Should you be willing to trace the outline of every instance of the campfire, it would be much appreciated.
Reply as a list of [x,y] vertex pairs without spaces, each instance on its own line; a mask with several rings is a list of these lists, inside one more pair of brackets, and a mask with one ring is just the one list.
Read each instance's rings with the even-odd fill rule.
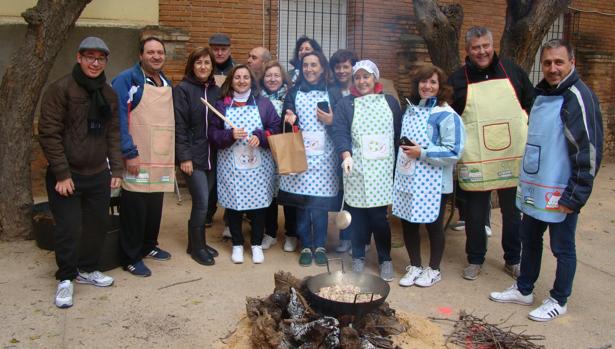
[[[288,273],[280,271],[274,275],[275,287],[274,292],[266,298],[247,298],[246,311],[251,324],[251,343],[253,348],[368,348],[399,348],[390,337],[408,331],[408,324],[396,316],[396,312],[384,301],[388,293],[388,284],[383,282],[386,288],[378,289],[365,293],[365,287],[360,287],[362,283],[370,282],[369,277],[378,278],[372,275],[340,272],[328,274],[323,274],[301,280]],[[356,291],[362,289],[360,293],[350,296],[346,293]],[[327,284],[327,280],[338,284]],[[354,280],[358,285],[348,283]]]

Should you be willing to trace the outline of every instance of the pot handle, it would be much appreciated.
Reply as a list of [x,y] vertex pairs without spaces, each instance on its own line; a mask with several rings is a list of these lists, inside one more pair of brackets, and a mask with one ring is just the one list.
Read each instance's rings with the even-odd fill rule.
[[370,303],[373,302],[374,294],[373,292],[360,292],[355,294],[353,305],[356,305],[358,296],[361,295],[371,295],[370,302]]
[[334,258],[327,258],[326,263],[327,268],[327,272],[328,274],[332,273],[330,272],[329,261],[339,260],[341,264],[341,267],[342,273],[345,273],[343,260],[341,257],[338,257]]

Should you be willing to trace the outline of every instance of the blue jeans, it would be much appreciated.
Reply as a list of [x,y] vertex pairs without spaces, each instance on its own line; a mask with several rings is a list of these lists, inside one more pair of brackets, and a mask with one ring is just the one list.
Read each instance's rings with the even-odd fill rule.
[[522,252],[521,259],[521,273],[517,280],[517,285],[520,292],[525,295],[531,294],[540,272],[543,247],[543,235],[547,227],[549,227],[550,244],[551,250],[557,261],[555,282],[550,292],[551,297],[561,305],[565,305],[571,293],[573,281],[576,269],[576,256],[575,235],[578,213],[567,214],[566,220],[559,223],[549,223],[538,220],[528,215],[524,215],[521,225]]
[[185,178],[192,200],[192,206],[190,216],[190,226],[201,227],[205,225],[205,221],[208,209],[208,197],[214,183],[211,177],[212,175],[211,171],[207,171],[196,169],[194,169],[191,176],[184,174]]
[[296,208],[297,230],[297,234],[299,237],[303,248],[308,248],[312,249],[325,246],[327,236],[328,216],[328,212],[329,211],[311,208],[303,209],[305,208]]
[[371,233],[373,232],[375,241],[379,264],[385,261],[391,261],[390,250],[391,252],[391,234],[389,222],[387,216],[387,206],[367,208],[357,208],[346,205],[345,207],[350,213],[352,217],[351,224],[347,229],[350,233],[352,241],[352,252],[353,258],[365,258],[365,246],[371,239]]

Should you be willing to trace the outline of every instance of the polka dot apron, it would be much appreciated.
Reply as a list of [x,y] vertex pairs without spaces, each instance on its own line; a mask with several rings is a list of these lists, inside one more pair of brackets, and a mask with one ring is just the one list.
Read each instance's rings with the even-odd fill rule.
[[[415,223],[430,223],[435,221],[439,214],[442,185],[442,167],[431,165],[425,161],[408,157],[400,148],[397,162],[395,179],[392,211],[393,215],[397,216],[407,221]],[[401,137],[405,136],[424,148],[430,143],[428,136],[428,128],[433,127],[428,124],[431,108],[410,105],[403,117],[402,124]]]
[[344,182],[345,201],[349,206],[364,208],[385,206],[392,203],[394,159],[394,143],[393,114],[383,94],[371,94],[354,99],[354,114],[351,128],[353,160],[354,164],[351,173],[343,178]]
[[296,110],[299,120],[299,125],[304,139],[308,168],[306,172],[296,175],[287,175],[281,176],[280,189],[284,191],[296,194],[325,197],[332,197],[338,195],[339,185],[337,170],[338,160],[335,154],[332,141],[326,132],[324,124],[317,119],[316,113],[317,103],[321,101],[328,101],[328,91],[313,90],[308,92],[298,91],[295,100]]
[[[274,163],[270,151],[261,147],[252,148],[248,144],[248,140],[254,130],[263,128],[258,108],[256,104],[242,107],[228,107],[226,117],[236,126],[242,128],[248,132],[248,138],[237,140],[231,147],[218,150],[218,195],[221,206],[240,211],[267,207],[271,204],[274,188]],[[225,124],[225,129],[230,129],[229,125]]]

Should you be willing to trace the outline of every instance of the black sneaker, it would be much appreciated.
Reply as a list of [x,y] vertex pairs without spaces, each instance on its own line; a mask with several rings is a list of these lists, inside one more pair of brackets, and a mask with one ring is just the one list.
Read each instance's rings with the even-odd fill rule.
[[149,268],[144,264],[142,260],[141,260],[137,262],[136,263],[125,266],[123,269],[127,271],[136,276],[145,277],[147,277],[151,276],[151,272]]
[[213,218],[209,217],[207,217],[205,221],[205,227],[208,228],[212,227],[213,225]]
[[163,261],[169,260],[171,258],[171,254],[168,252],[161,249],[157,247],[156,247],[146,255],[149,257],[156,260]]

